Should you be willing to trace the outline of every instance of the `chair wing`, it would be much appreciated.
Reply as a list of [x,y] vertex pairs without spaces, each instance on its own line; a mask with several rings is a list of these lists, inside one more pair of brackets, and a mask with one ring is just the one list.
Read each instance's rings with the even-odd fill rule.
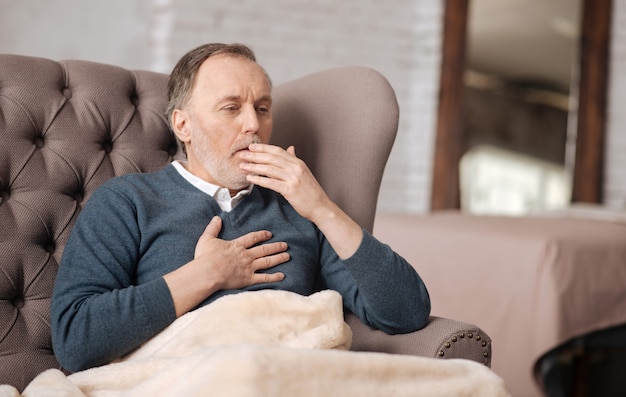
[[375,70],[364,67],[342,67],[312,74],[278,86],[274,91],[274,126],[273,143],[285,147],[294,145],[298,156],[306,162],[330,197],[345,211],[362,226],[371,232],[373,225],[380,184],[385,166],[397,132],[399,111],[394,91],[387,80]]

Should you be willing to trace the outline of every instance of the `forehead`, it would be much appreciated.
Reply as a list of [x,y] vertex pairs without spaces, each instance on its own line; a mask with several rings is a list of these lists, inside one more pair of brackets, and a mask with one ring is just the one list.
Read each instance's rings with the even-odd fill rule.
[[263,69],[255,62],[243,57],[221,54],[209,58],[203,62],[198,71],[194,87],[194,92],[197,88],[205,93],[210,93],[217,96],[241,94],[244,92],[251,92],[257,95],[264,96],[268,96],[271,90],[269,81]]

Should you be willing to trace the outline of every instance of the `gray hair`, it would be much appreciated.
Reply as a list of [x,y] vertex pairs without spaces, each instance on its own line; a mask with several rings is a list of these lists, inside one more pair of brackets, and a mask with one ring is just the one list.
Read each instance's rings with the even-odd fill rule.
[[[189,100],[198,70],[204,61],[213,56],[221,54],[226,54],[237,57],[244,57],[256,63],[256,58],[254,53],[250,48],[245,45],[237,43],[232,44],[212,43],[208,43],[200,46],[186,53],[178,62],[170,75],[168,86],[168,103],[166,111],[166,118],[169,126],[174,131],[172,123],[172,115],[175,109],[181,109]],[[271,89],[272,84],[268,74],[264,71]]]

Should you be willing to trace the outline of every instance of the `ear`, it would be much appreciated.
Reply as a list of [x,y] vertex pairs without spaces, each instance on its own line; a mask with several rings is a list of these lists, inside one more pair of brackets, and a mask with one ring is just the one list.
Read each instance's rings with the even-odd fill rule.
[[191,136],[189,114],[183,110],[179,109],[175,109],[172,114],[172,123],[173,129],[175,134],[179,140],[186,144],[191,141]]

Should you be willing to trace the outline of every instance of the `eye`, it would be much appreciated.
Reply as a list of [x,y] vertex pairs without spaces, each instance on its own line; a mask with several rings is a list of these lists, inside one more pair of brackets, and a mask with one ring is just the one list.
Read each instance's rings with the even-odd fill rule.
[[234,104],[230,104],[221,108],[222,111],[229,113],[234,113],[238,111],[240,107],[238,105]]
[[270,112],[270,107],[266,105],[261,105],[256,107],[256,111],[263,114],[266,114]]

